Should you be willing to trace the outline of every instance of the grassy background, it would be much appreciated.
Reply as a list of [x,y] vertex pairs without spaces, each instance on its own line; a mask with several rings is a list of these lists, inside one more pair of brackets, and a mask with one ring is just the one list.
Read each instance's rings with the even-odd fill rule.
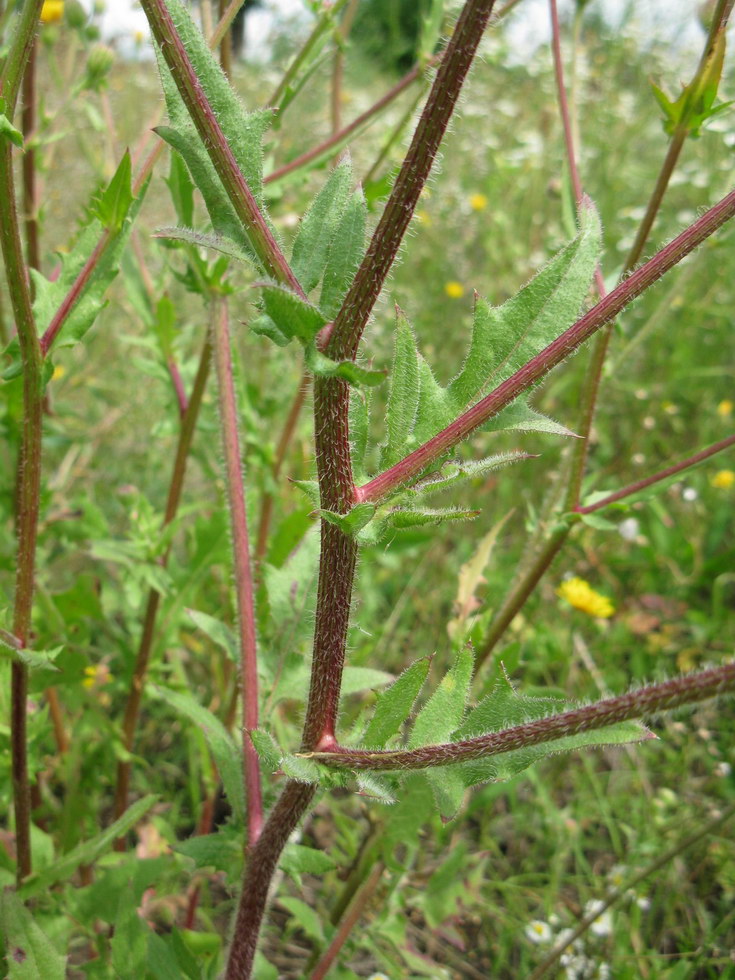
[[[535,939],[574,925],[586,906],[683,839],[735,798],[732,711],[727,702],[652,723],[659,740],[638,747],[551,758],[520,778],[474,791],[460,820],[446,825],[424,812],[419,794],[395,813],[345,790],[323,798],[301,841],[330,851],[336,870],[282,881],[279,896],[305,900],[325,923],[342,889],[357,878],[363,839],[388,822],[396,844],[374,900],[349,941],[333,977],[525,977],[550,945]],[[38,647],[66,641],[62,697],[75,749],[65,761],[55,756],[42,700],[31,724],[35,768],[45,773],[44,826],[36,831],[37,861],[92,834],[110,815],[116,729],[126,692],[177,429],[174,399],[160,356],[132,306],[125,276],[113,287],[110,304],[84,346],[59,353],[46,428],[46,488],[39,558]],[[735,465],[724,455],[687,474],[654,499],[613,517],[612,531],[579,528],[485,671],[484,684],[504,669],[524,693],[547,688],[581,700],[727,659],[734,641],[733,489],[713,486],[714,474]],[[497,303],[512,295],[566,239],[563,150],[548,51],[508,64],[508,45],[501,30],[488,38],[406,246],[366,338],[367,353],[380,368],[390,365],[393,301],[414,322],[421,348],[443,382],[458,370],[468,338],[473,289]],[[594,433],[588,489],[616,489],[730,433],[733,416],[722,405],[733,398],[733,231],[727,228],[624,314],[616,328]],[[561,440],[533,434],[516,438],[478,436],[462,451],[476,457],[509,445],[542,455],[477,486],[471,502],[483,511],[471,526],[414,532],[363,555],[351,643],[351,662],[396,672],[418,657],[434,653],[432,680],[438,682],[451,659],[448,631],[460,568],[486,532],[512,510],[478,596],[480,614],[498,606],[566,448]],[[564,966],[566,977],[735,978],[735,851],[729,826],[682,853],[617,903],[603,925],[588,931]],[[607,36],[593,15],[579,39],[577,78],[583,183],[603,216],[605,277],[614,282],[667,145],[648,76],[674,92],[696,63],[629,35]],[[182,610],[190,606],[232,622],[227,534],[216,492],[221,489],[213,395],[207,394],[171,566],[153,679],[186,685],[200,702],[223,715],[232,673]],[[191,833],[214,778],[201,735],[158,701],[147,701],[136,746],[135,793],[158,792],[162,799],[139,844],[139,858],[154,862],[144,915],[165,935],[181,918],[190,863],[158,855]],[[52,250],[82,216],[91,183],[103,177],[161,100],[152,65],[116,64],[106,94],[56,121],[67,137],[45,149],[44,210],[45,272],[53,270]],[[300,368],[292,349],[279,350],[239,329],[240,387],[253,517]],[[730,189],[735,131],[729,114],[686,147],[647,254]],[[148,236],[172,218],[161,170],[155,177],[136,232],[155,291],[168,291],[177,309],[177,357],[190,384],[207,313],[170,274],[181,258]],[[81,976],[109,976],[104,944],[93,928],[95,891],[69,886],[44,906],[47,931],[69,944]],[[299,978],[330,930],[276,901],[263,945],[279,976]],[[328,71],[323,70],[269,138],[268,161],[277,167],[328,133]],[[536,399],[537,407],[573,428],[586,353],[553,374]],[[391,82],[354,48],[343,93],[346,120],[368,106]],[[325,175],[321,170],[273,189],[270,208],[285,240]],[[308,507],[294,487],[283,485],[269,558],[280,565],[307,521]],[[611,621],[595,621],[559,601],[554,592],[566,573],[583,576],[617,607]],[[223,870],[202,872],[198,929],[222,936],[231,906]],[[356,174],[367,172],[389,127],[406,109],[405,100],[351,147]],[[240,65],[234,80],[248,107],[263,102],[278,71]],[[58,109],[70,41],[61,31],[46,61],[48,110]],[[310,477],[313,467],[309,416],[305,412],[285,472],[292,478]],[[3,521],[0,578],[8,595],[14,569],[12,524]],[[293,745],[300,708],[285,704],[276,713],[274,727]],[[13,453],[3,448],[2,502],[11,514]],[[234,324],[253,315],[246,282],[232,300]],[[347,699],[343,723],[348,726],[369,695]],[[112,860],[97,871],[98,899],[115,868]],[[127,560],[110,558],[109,541],[128,544]],[[379,441],[384,393],[377,392],[373,419]],[[83,687],[85,669],[103,664],[93,687]],[[619,534],[617,524],[635,518],[633,537]],[[461,285],[463,296],[449,296],[447,283]]]

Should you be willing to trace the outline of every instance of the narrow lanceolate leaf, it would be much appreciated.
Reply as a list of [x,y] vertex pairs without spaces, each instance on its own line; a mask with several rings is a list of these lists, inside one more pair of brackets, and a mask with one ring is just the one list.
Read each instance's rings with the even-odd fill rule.
[[387,690],[379,695],[373,716],[364,735],[363,741],[366,746],[372,748],[383,748],[391,737],[397,733],[408,718],[427,677],[430,666],[430,658],[422,658],[407,668]]
[[448,740],[453,731],[458,728],[463,719],[472,675],[474,660],[471,650],[465,649],[457,653],[454,663],[441,682],[438,688],[418,715],[409,740],[409,748],[417,748],[425,745],[441,743]]
[[365,368],[351,360],[337,362],[319,352],[313,343],[306,348],[305,355],[306,365],[313,374],[328,377],[335,377],[343,379],[352,385],[373,387],[382,383],[385,379],[385,372]]
[[113,232],[117,232],[121,229],[134,198],[131,185],[132,171],[131,158],[127,149],[109,185],[100,196],[94,207],[93,212],[105,228]]
[[242,780],[242,756],[240,750],[220,720],[210,711],[196,702],[190,695],[152,684],[151,692],[171,706],[179,714],[187,718],[201,729],[204,735],[218,769],[228,799],[238,819],[244,821],[244,798]]
[[66,959],[44,933],[29,910],[25,907],[17,894],[9,889],[0,892],[0,921],[3,935],[6,967],[8,980],[64,980],[66,973]]
[[[402,314],[398,314],[396,347],[391,392],[386,421],[388,436],[383,465],[393,464],[446,427],[460,414],[499,385],[551,343],[576,320],[587,294],[600,253],[601,230],[597,213],[589,201],[580,210],[578,235],[567,245],[515,296],[498,308],[480,298],[476,300],[470,346],[461,371],[447,387],[440,386],[430,367],[417,350],[413,333]],[[490,422],[486,428],[528,430],[570,435],[569,430],[531,409],[522,396]]]
[[501,530],[511,515],[512,511],[502,518],[481,540],[470,560],[461,567],[458,578],[458,589],[454,604],[455,617],[448,623],[448,633],[452,639],[459,638],[466,627],[467,622],[480,606],[480,602],[476,597],[476,591],[485,581],[483,575]]
[[[568,736],[526,748],[464,763],[455,767],[466,785],[470,786],[489,781],[503,781],[511,778],[542,758],[552,754],[595,746],[622,744],[644,740],[651,737],[645,726],[636,721],[627,721],[600,729]],[[499,681],[491,692],[469,715],[461,727],[453,733],[452,741],[472,738],[563,712],[574,706],[554,698],[532,697],[517,694],[508,681]]]
[[365,231],[367,208],[361,188],[354,192],[347,203],[331,244],[330,244],[319,303],[319,307],[328,319],[332,320],[336,316],[365,251]]
[[219,647],[223,650],[232,661],[239,664],[239,651],[237,638],[230,627],[220,620],[198,610],[188,609],[188,614],[196,626],[203,632]]
[[[96,836],[82,843],[39,872],[26,879],[20,889],[19,894],[24,898],[30,898],[47,890],[53,885],[68,879],[75,873],[81,865],[91,865],[103,854],[112,848],[114,841],[123,836],[139,822],[158,800],[158,796],[148,795],[135,802],[126,810],[125,814]],[[34,976],[46,976],[42,973]]]
[[206,248],[220,253],[241,262],[250,262],[250,256],[241,245],[234,241],[221,235],[211,234],[183,227],[161,227],[155,231],[154,237],[160,238],[172,241],[180,241],[201,248]]
[[[129,199],[124,195],[117,198],[117,203],[112,208],[115,218],[115,229],[110,231],[107,243],[83,286],[63,325],[61,332],[54,341],[54,347],[73,346],[82,339],[106,304],[105,293],[119,271],[123,251],[148,186],[146,184],[137,198]],[[46,331],[62,303],[70,292],[105,233],[105,227],[98,217],[94,217],[81,232],[68,252],[60,253],[61,271],[53,281],[48,280],[37,270],[31,270],[35,294],[33,307],[40,334]],[[124,202],[128,209],[123,217],[121,210]]]
[[398,462],[404,454],[406,435],[414,430],[419,400],[419,356],[413,331],[408,321],[401,311],[397,308],[394,354],[386,416],[387,442],[382,453],[381,466],[386,468]]
[[301,222],[292,247],[291,268],[305,293],[310,293],[322,279],[327,264],[330,247],[339,228],[352,183],[352,170],[349,160],[343,160],[331,173],[325,185],[315,198]]
[[307,344],[311,342],[328,321],[317,308],[286,287],[271,283],[259,283],[265,312],[281,333],[290,340],[296,338]]
[[405,494],[408,499],[415,495],[425,496],[443,491],[464,482],[484,477],[489,473],[515,462],[526,460],[533,457],[526,453],[516,451],[512,451],[473,461],[449,461],[443,464],[439,470],[425,479],[420,481],[407,489]]
[[[167,7],[209,102],[217,114],[217,120],[254,197],[264,214],[262,174],[263,162],[262,138],[271,121],[271,113],[246,113],[205,41],[181,0],[167,0]],[[198,136],[167,68],[159,56],[161,79],[171,126],[158,128],[159,135],[181,154],[204,200],[216,233],[231,239],[252,252],[245,232],[236,217],[230,201]]]

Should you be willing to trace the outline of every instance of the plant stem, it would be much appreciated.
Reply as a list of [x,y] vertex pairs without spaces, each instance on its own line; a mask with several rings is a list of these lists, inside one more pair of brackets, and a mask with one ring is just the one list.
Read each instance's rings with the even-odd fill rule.
[[302,47],[283,76],[278,86],[266,104],[266,108],[277,108],[289,86],[323,35],[328,29],[334,17],[338,15],[348,0],[337,0],[331,7],[324,10]]
[[141,0],[141,5],[148,19],[152,31],[194,125],[239,219],[265,271],[277,281],[287,285],[303,297],[303,292],[280,249],[238,165],[193,67],[164,0]]
[[[36,150],[28,144],[22,158],[23,200],[24,221],[26,237],[27,263],[29,268],[40,269],[39,229],[37,211],[36,188]],[[22,114],[22,125],[24,137],[27,141],[34,133],[36,122],[36,59],[37,45],[34,39],[24,74],[22,88],[23,101]]]
[[735,662],[704,671],[678,677],[583,707],[474,738],[451,743],[428,745],[416,749],[375,751],[337,747],[333,749],[301,754],[331,768],[362,769],[377,771],[419,769],[454,764],[517,750],[649,715],[711,698],[719,694],[735,691]]
[[[231,35],[228,30],[223,35],[219,45],[220,51],[220,64],[225,75],[230,79],[232,67],[232,50]],[[218,14],[221,21],[226,13],[227,0],[219,0]]]
[[258,756],[250,734],[258,728],[258,687],[254,597],[241,452],[239,440],[237,406],[234,384],[227,302],[224,296],[214,296],[211,301],[211,319],[212,341],[218,381],[221,432],[225,469],[225,479],[232,532],[234,581],[235,581],[241,661],[240,668],[241,694],[243,713],[243,763],[248,815],[248,845],[252,848],[261,833],[263,821],[262,797]]
[[[296,428],[301,411],[303,407],[310,384],[310,375],[304,371],[298,389],[291,406],[278,443],[272,469],[272,476],[274,481],[278,480],[284,463],[287,451]],[[256,563],[260,563],[266,555],[270,525],[273,511],[274,495],[269,491],[264,493],[259,521],[255,557]]]
[[613,319],[630,303],[735,215],[735,191],[732,191],[619,285],[572,326],[492,392],[431,439],[396,464],[356,490],[355,497],[357,502],[381,500],[391,492],[415,477],[527,389],[535,384],[572,353],[594,333]]
[[[203,346],[192,391],[185,414],[182,418],[163,522],[164,527],[172,521],[176,515],[181,497],[188,458],[211,364],[211,345],[208,337]],[[127,753],[132,751],[146,676],[153,646],[156,622],[161,596],[157,590],[150,589],[148,596],[141,635],[122,724],[123,744]],[[114,819],[119,819],[127,809],[131,762],[125,760],[118,762],[114,807]],[[125,845],[124,839],[115,843],[115,850],[123,850]],[[168,552],[163,558],[164,566],[168,556]]]
[[[17,210],[11,143],[7,137],[0,139],[0,239],[11,306],[15,320],[23,368],[23,408],[21,446],[19,454],[16,527],[18,543],[12,632],[24,648],[29,645],[34,588],[36,547],[40,499],[43,393],[42,358],[33,315],[28,275],[24,260]],[[32,872],[30,831],[31,804],[27,749],[27,713],[28,667],[14,661],[11,667],[11,760],[14,803],[18,884]],[[6,116],[12,120],[24,69],[32,48],[42,0],[35,0],[21,9],[16,33],[12,40],[0,80],[0,94],[6,101]]]
[[[329,154],[335,147],[343,144],[355,133],[360,130],[424,74],[426,65],[417,64],[387,92],[371,106],[347,125],[310,150],[272,172],[264,178],[264,183],[272,183],[320,158]],[[438,59],[432,59],[431,64]]]
[[315,794],[315,786],[290,780],[286,785],[268,817],[261,835],[247,857],[239,904],[225,976],[226,980],[248,980],[251,974],[258,936],[268,896],[269,887],[281,853],[291,834],[309,807]]
[[336,45],[333,61],[330,100],[331,126],[333,135],[341,130],[341,107],[344,70],[344,50],[357,10],[358,0],[351,0],[340,24],[334,30]]
[[354,897],[345,915],[339,924],[337,931],[328,948],[319,961],[311,974],[310,980],[324,980],[353,929],[363,915],[381,880],[385,866],[382,861],[377,861],[373,866],[368,877]]
[[735,445],[735,435],[731,435],[687,458],[650,476],[637,481],[586,506],[579,506],[575,509],[575,513],[582,514],[589,514],[604,508],[616,502],[639,492],[696,465],[714,455],[730,447]]
[[612,890],[606,898],[595,905],[594,913],[585,916],[569,934],[565,933],[564,941],[553,948],[529,976],[527,980],[539,980],[561,957],[571,944],[583,934],[604,912],[643,881],[670,861],[727,822],[735,813],[735,804],[732,804],[717,816],[691,835],[670,848],[622,885]]
[[335,360],[354,359],[364,329],[397,253],[433,164],[437,152],[456,104],[463,84],[492,11],[494,0],[467,0],[463,8],[443,57],[407,154],[365,256],[336,318],[326,353]]

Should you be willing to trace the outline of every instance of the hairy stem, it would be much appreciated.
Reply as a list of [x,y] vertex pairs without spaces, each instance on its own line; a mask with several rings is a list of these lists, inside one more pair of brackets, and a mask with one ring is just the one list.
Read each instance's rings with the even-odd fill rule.
[[286,284],[303,297],[303,292],[280,249],[229,146],[173,22],[164,0],[141,0],[141,5],[148,19],[152,31],[194,125],[239,219],[265,271],[277,281]]
[[237,605],[240,652],[241,656],[240,675],[243,716],[243,764],[247,806],[249,848],[254,845],[261,833],[263,820],[262,796],[258,756],[250,734],[258,728],[258,687],[254,595],[241,453],[238,426],[237,404],[234,384],[227,302],[225,297],[214,296],[211,302],[212,312],[211,319],[212,341],[218,381],[220,420],[225,470],[225,479],[232,532],[233,566]]
[[705,700],[720,694],[735,691],[735,662],[708,670],[679,677],[598,702],[594,704],[485,735],[452,743],[428,745],[412,750],[395,750],[375,751],[337,747],[331,750],[302,754],[331,768],[362,769],[375,771],[417,769],[448,765],[496,755],[570,736]]
[[[40,250],[36,192],[36,149],[32,146],[27,146],[22,158],[23,204],[27,262],[29,268],[40,269]],[[22,126],[24,137],[27,141],[34,132],[36,124],[36,58],[37,46],[35,41],[30,52],[23,78],[22,91]]]
[[326,354],[336,360],[354,359],[363,332],[395,258],[429,174],[478,46],[491,14],[494,0],[467,0],[463,8],[442,60],[409,149],[365,256],[336,318]]
[[598,330],[612,320],[630,303],[735,215],[735,190],[724,198],[632,274],[572,326],[492,392],[431,439],[395,465],[356,490],[356,501],[378,501],[419,474],[521,394],[539,381]]
[[315,794],[315,786],[290,780],[286,785],[268,817],[260,837],[249,853],[244,873],[239,903],[225,976],[226,980],[248,980],[251,974],[258,936],[267,900],[269,887],[281,853],[291,834],[309,807]]
[[[16,519],[17,553],[13,622],[13,633],[23,648],[29,645],[34,590],[36,549],[40,499],[43,397],[42,358],[33,315],[27,267],[24,262],[17,208],[11,143],[8,138],[0,138],[0,239],[11,306],[15,320],[23,368],[23,410],[21,444],[19,457]],[[30,831],[31,803],[27,749],[27,715],[28,669],[25,665],[14,661],[11,668],[11,760],[14,806],[18,882],[30,874],[32,867]],[[41,7],[41,0],[35,0],[23,6],[0,79],[0,94],[6,101],[5,114],[11,121],[24,69],[31,52]]]
[[586,506],[578,506],[574,511],[579,514],[589,514],[604,508],[620,500],[624,499],[696,465],[714,455],[730,447],[735,445],[735,435],[731,435],[687,458],[650,476],[637,481]]
[[[188,458],[211,364],[211,344],[207,338],[202,349],[198,368],[191,395],[181,422],[164,517],[164,527],[176,517],[181,497]],[[151,589],[148,595],[142,630],[122,725],[124,747],[129,753],[133,748],[144,686],[153,646],[157,617],[161,596],[157,590]],[[127,809],[131,766],[130,760],[118,762],[114,807],[114,819],[119,819]],[[117,851],[124,849],[124,839],[115,843]]]

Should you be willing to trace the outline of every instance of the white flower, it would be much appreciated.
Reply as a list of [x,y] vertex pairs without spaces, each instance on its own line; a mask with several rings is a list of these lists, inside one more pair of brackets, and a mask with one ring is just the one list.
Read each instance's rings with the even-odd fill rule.
[[636,898],[636,904],[641,910],[646,911],[650,908],[651,904],[650,899],[644,896]]
[[731,764],[725,761],[721,761],[715,766],[714,770],[717,775],[721,777],[726,777],[730,776],[732,772]]
[[540,920],[533,920],[525,927],[525,934],[528,939],[537,944],[549,942],[552,937],[552,930],[548,923]]
[[696,500],[698,496],[698,493],[696,489],[692,487],[686,487],[682,492],[682,499],[688,502],[692,502]]
[[635,518],[631,517],[622,521],[618,526],[618,531],[622,538],[627,541],[634,541],[638,535],[640,527],[639,521]]
[[590,933],[599,937],[604,937],[610,935],[612,931],[612,915],[610,910],[606,910],[590,925]]

